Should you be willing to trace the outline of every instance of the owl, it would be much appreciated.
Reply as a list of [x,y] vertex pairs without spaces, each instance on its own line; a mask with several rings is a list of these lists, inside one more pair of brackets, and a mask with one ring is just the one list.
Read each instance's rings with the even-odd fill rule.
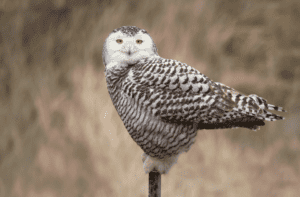
[[142,159],[145,173],[156,170],[162,174],[167,174],[172,165],[176,163],[180,154],[188,151],[194,142],[198,130],[205,129],[213,129],[236,128],[241,127],[253,130],[257,130],[264,125],[264,121],[272,121],[285,119],[283,117],[269,112],[269,110],[284,111],[282,107],[271,105],[263,98],[253,94],[247,96],[219,82],[214,82],[194,68],[177,60],[163,58],[159,56],[156,45],[147,31],[134,26],[123,26],[112,31],[105,41],[102,54],[108,91],[113,104],[131,137],[140,147],[144,152]]

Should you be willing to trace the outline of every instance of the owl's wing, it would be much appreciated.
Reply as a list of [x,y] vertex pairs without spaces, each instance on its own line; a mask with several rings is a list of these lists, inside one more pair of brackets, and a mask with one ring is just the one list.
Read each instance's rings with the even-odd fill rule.
[[271,113],[266,110],[270,110],[285,111],[280,107],[275,106],[266,103],[266,100],[256,95],[252,95],[246,96],[229,87],[217,82],[214,82],[200,72],[189,66],[178,61],[159,58],[142,61],[134,66],[129,72],[127,77],[123,85],[123,92],[137,102],[146,109],[151,111],[153,115],[167,121],[178,122],[197,122],[200,124],[199,128],[221,128],[244,127],[252,129],[256,129],[259,125],[264,125],[264,120],[270,121],[283,119],[283,117]]
[[220,86],[198,71],[191,67],[178,61],[160,58],[141,62],[137,64],[130,70],[126,79],[123,83],[123,92],[127,95],[132,98],[146,109],[150,109],[155,116],[158,116],[165,120],[186,121],[195,122],[209,118],[222,116],[226,112],[232,111],[237,105],[232,99],[231,95],[224,92]]

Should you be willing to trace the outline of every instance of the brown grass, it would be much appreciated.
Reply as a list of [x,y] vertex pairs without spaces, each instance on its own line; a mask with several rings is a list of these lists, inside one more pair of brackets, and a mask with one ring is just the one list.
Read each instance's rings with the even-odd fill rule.
[[25,0],[23,1],[0,1],[0,8],[0,189],[0,197],[10,197],[103,196],[148,196],[148,177],[143,171],[141,157],[142,151],[130,137],[112,104],[106,88],[106,84],[102,61],[102,49],[104,40],[113,29],[125,25],[134,25],[147,30],[155,41],[162,57],[176,59],[193,66],[213,80],[221,82],[247,94],[257,94],[267,99],[270,103],[282,106],[288,110],[285,121],[269,122],[258,132],[243,129],[207,131],[198,131],[196,142],[188,153],[180,155],[178,162],[167,175],[162,175],[162,196],[241,196],[245,197],[260,196],[298,196],[300,192],[300,126],[300,99],[300,3],[296,0],[267,1],[223,0],[133,1],[60,0],[46,1]]

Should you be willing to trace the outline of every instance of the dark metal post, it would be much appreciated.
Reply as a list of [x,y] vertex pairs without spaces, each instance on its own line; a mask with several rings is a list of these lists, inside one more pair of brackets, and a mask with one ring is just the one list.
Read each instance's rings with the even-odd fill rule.
[[155,170],[157,169],[153,169],[149,174],[149,197],[161,197],[161,174],[157,171]]

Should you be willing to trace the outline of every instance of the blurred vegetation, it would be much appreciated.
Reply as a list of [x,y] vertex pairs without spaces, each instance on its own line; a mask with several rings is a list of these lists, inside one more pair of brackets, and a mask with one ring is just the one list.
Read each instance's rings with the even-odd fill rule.
[[188,153],[180,155],[178,164],[174,165],[169,174],[162,177],[162,196],[298,196],[300,180],[300,122],[300,2],[296,0],[166,0],[126,1],[74,0],[0,0],[0,186],[0,197],[61,196],[148,196],[148,177],[143,171],[141,157],[142,151],[131,139],[116,112],[107,92],[102,60],[102,49],[104,40],[113,29],[126,25],[134,25],[147,30],[155,41],[160,55],[166,58],[176,59],[191,65],[215,81],[219,81],[247,94],[256,94],[265,98],[272,104],[283,106],[288,112],[284,121],[268,122],[258,133],[243,129],[207,131],[199,131],[196,142]]

